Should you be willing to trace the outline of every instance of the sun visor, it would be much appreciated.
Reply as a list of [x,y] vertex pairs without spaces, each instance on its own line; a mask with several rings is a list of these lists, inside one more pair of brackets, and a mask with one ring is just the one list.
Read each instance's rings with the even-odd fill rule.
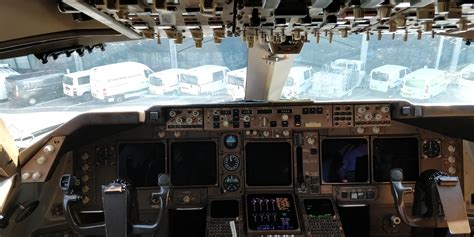
[[0,176],[4,176],[9,177],[16,173],[16,171],[18,164],[18,160],[19,152],[12,137],[11,136],[3,120],[0,118]]

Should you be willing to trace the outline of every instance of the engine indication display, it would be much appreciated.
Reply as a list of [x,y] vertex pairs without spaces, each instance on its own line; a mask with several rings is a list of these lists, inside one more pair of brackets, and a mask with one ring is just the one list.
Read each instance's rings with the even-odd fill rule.
[[423,143],[422,147],[423,151],[423,157],[426,158],[438,158],[440,157],[441,149],[441,141],[439,140],[424,140]]
[[249,194],[247,197],[247,221],[249,229],[255,231],[270,231],[295,231],[299,229],[299,225],[297,217],[296,208],[294,201],[293,196],[289,194]]
[[230,176],[226,176],[223,181],[223,187],[225,191],[230,192],[237,192],[240,187],[240,182],[239,178],[233,175],[228,175]]
[[223,161],[224,168],[228,171],[234,171],[238,169],[240,165],[240,159],[237,155],[233,154],[230,154],[225,157]]

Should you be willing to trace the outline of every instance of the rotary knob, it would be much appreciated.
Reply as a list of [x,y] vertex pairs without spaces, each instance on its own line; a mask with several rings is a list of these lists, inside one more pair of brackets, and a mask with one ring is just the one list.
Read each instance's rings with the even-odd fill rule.
[[30,178],[31,178],[31,173],[30,172],[27,172],[23,173],[21,177],[22,177],[22,180],[26,180]]
[[377,134],[378,133],[379,133],[381,129],[379,128],[381,127],[373,127],[372,130],[372,132]]
[[186,121],[187,124],[192,124],[193,123],[193,119],[191,118],[187,118]]
[[315,138],[313,137],[308,137],[307,139],[307,143],[311,145],[313,145],[315,142]]
[[287,114],[283,114],[282,116],[282,120],[285,121],[286,121],[290,118],[289,117]]
[[263,135],[264,137],[268,137],[270,134],[270,132],[266,130],[264,132],[263,130]]
[[361,127],[357,127],[356,131],[358,132],[356,133],[363,134],[365,132],[365,128]]
[[365,119],[366,120],[371,120],[373,117],[373,115],[369,113],[367,115],[366,113],[364,117]]
[[41,178],[42,174],[39,172],[34,172],[32,176],[32,178],[36,180],[37,179]]
[[226,120],[224,120],[222,124],[223,124],[224,127],[228,127],[229,126],[229,122]]
[[49,153],[53,153],[55,149],[53,145],[47,145],[43,148],[43,152],[49,154]]
[[367,111],[365,107],[363,106],[362,106],[357,109],[358,113],[362,113],[361,114],[366,112]]
[[450,145],[448,146],[448,150],[450,153],[454,153],[456,151],[456,147],[454,145]]
[[448,158],[448,162],[451,163],[455,163],[456,161],[455,157],[453,156],[449,156]]
[[176,112],[174,111],[170,111],[169,114],[170,117],[175,117],[176,116]]
[[178,124],[182,124],[183,123],[183,119],[181,117],[177,117],[179,118],[176,118],[176,123]]
[[39,157],[36,161],[37,161],[37,164],[41,165],[45,163],[46,162],[46,158],[43,156]]
[[283,130],[283,132],[282,132],[285,137],[288,137],[290,134],[291,133],[287,130]]
[[454,175],[456,172],[456,168],[454,166],[450,166],[448,169],[448,173],[452,175]]

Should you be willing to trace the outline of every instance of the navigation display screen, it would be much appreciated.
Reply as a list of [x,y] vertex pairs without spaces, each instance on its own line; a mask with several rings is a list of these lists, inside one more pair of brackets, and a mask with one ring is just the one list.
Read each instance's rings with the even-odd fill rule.
[[416,181],[419,174],[419,143],[417,138],[411,137],[413,138],[377,138],[373,140],[373,169],[374,181],[379,182],[389,182],[390,178],[389,171],[393,168],[399,168],[403,169],[404,177],[404,181]]
[[194,141],[190,142],[175,142],[171,144],[171,174],[170,176],[171,184],[175,186],[187,186],[210,185],[215,185],[217,182],[217,152],[216,143],[212,141]]
[[119,145],[119,176],[128,180],[136,187],[147,187],[158,186],[158,173],[165,173],[165,143],[123,143]]
[[365,183],[369,181],[368,156],[368,143],[367,139],[361,138],[343,138],[338,139],[323,139],[321,149],[322,171],[323,181],[326,183]]
[[248,186],[291,186],[291,146],[288,142],[257,143],[246,143],[246,181]]
[[263,231],[270,230],[297,230],[299,227],[297,216],[295,203],[292,195],[288,194],[249,194],[247,197],[247,216],[248,228],[252,230],[259,230]]

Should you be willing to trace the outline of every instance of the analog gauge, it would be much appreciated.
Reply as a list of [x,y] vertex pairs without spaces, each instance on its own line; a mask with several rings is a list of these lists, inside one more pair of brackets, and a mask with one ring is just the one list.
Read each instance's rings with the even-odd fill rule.
[[223,187],[225,191],[229,192],[233,192],[237,191],[240,187],[240,182],[239,178],[233,175],[228,175],[230,176],[226,176],[223,181]]
[[441,141],[437,140],[426,140],[424,141],[423,142],[423,155],[428,158],[435,158],[440,156],[441,146]]
[[238,169],[240,165],[240,160],[238,156],[233,154],[229,155],[228,155],[224,158],[223,165],[224,163],[224,168],[228,171],[234,171]]
[[100,146],[96,148],[96,163],[99,165],[108,164],[112,164],[113,159],[115,154],[115,150],[114,147],[110,146]]
[[224,143],[225,147],[229,149],[233,149],[237,147],[238,143],[238,137],[235,135],[226,135],[224,138]]

